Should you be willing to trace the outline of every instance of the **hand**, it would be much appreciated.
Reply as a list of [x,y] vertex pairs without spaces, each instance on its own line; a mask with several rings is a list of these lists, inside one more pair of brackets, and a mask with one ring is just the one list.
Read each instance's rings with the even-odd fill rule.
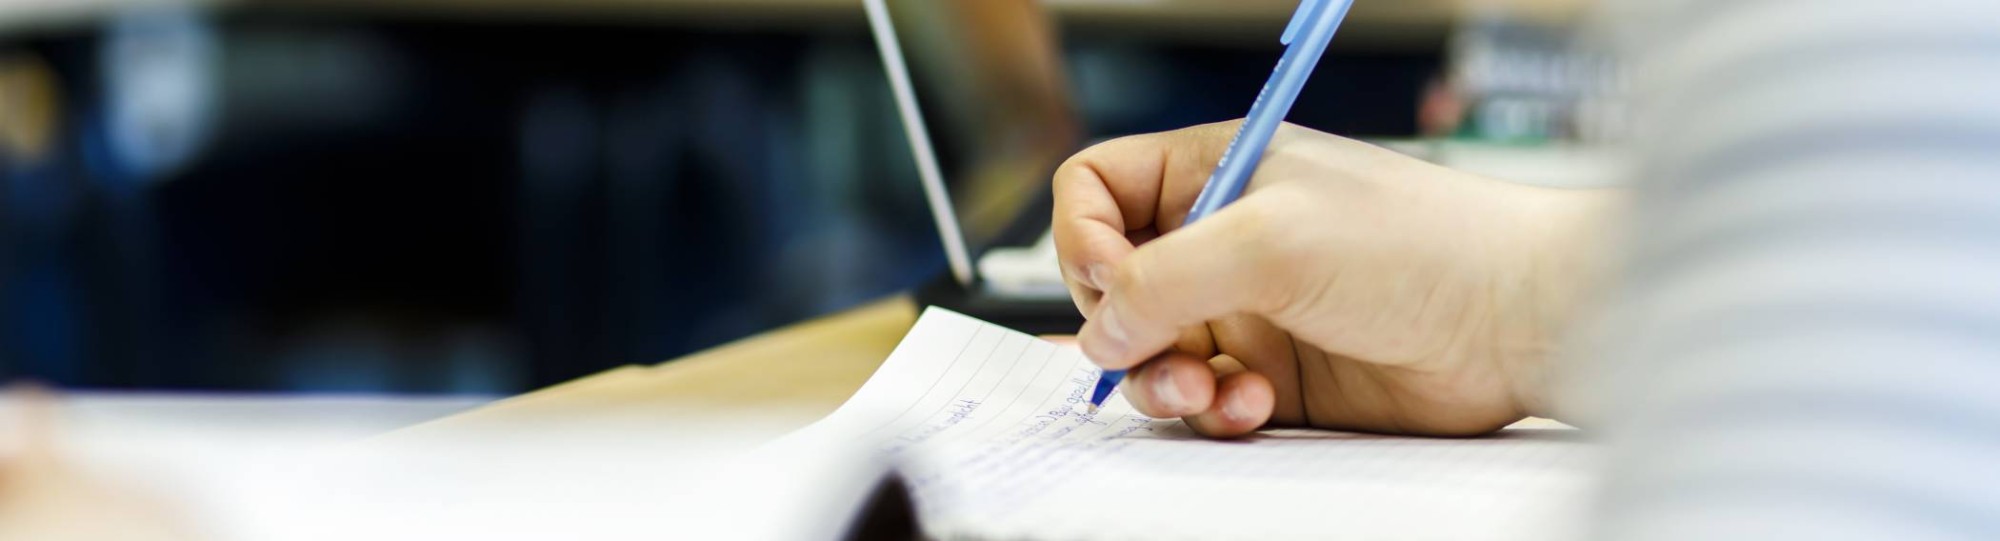
[[1132,369],[1121,389],[1140,412],[1159,417],[1182,417],[1196,431],[1212,437],[1233,437],[1270,425],[1445,436],[1476,435],[1499,429],[1541,408],[1542,371],[1580,295],[1596,277],[1587,244],[1591,223],[1612,198],[1605,193],[1527,187],[1461,173],[1362,143],[1286,124],[1279,130],[1242,199],[1185,230],[1178,228],[1239,124],[1230,122],[1108,141],[1071,157],[1054,176],[1054,232],[1066,280],[1080,310],[1089,318],[1078,339],[1086,355],[1105,369]]

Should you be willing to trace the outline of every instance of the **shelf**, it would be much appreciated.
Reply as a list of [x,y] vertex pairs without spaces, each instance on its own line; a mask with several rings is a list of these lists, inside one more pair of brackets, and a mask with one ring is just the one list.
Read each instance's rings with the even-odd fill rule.
[[[556,20],[734,28],[787,28],[843,26],[858,30],[862,22],[859,0],[182,0],[0,0],[0,32],[82,25],[120,11],[183,5],[225,11],[247,9],[493,20]],[[1110,31],[1162,34],[1185,39],[1244,41],[1269,39],[1296,7],[1296,0],[1046,0],[1052,14],[1069,24]],[[1464,10],[1460,5],[1467,0],[1393,0],[1359,2],[1350,13],[1343,43],[1437,42]],[[1572,16],[1586,0],[1502,0],[1531,15],[1544,18]]]

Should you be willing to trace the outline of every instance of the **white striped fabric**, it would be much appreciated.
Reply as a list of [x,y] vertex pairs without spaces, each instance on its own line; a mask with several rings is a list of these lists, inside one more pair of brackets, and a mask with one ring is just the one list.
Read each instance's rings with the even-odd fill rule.
[[2000,0],[1669,0],[1626,2],[1614,11],[1634,46],[1641,153],[1622,292],[1608,309],[1607,330],[1583,348],[1591,366],[1559,406],[1603,430],[1611,444],[1595,539],[2000,539]]

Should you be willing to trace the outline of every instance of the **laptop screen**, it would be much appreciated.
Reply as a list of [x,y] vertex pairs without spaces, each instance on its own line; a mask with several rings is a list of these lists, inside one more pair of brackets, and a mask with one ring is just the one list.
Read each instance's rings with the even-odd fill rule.
[[[1078,147],[1083,133],[1072,107],[1055,29],[1037,0],[885,0],[906,63],[913,89],[969,252],[975,256],[1004,237],[1012,237],[1023,220],[1040,220],[1039,228],[1047,228],[1046,211],[1050,173]],[[1024,216],[1039,209],[1040,216]]]

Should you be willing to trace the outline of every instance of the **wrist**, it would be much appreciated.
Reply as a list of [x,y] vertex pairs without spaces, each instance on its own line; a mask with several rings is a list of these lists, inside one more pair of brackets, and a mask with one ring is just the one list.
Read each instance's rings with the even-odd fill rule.
[[1525,210],[1533,214],[1521,222],[1527,225],[1527,284],[1524,309],[1518,313],[1540,346],[1532,354],[1523,356],[1511,367],[1514,397],[1528,415],[1558,419],[1569,417],[1555,407],[1554,395],[1569,334],[1583,316],[1593,311],[1617,265],[1614,219],[1626,203],[1624,191],[1607,189],[1579,190],[1536,188],[1524,188],[1535,192]]

